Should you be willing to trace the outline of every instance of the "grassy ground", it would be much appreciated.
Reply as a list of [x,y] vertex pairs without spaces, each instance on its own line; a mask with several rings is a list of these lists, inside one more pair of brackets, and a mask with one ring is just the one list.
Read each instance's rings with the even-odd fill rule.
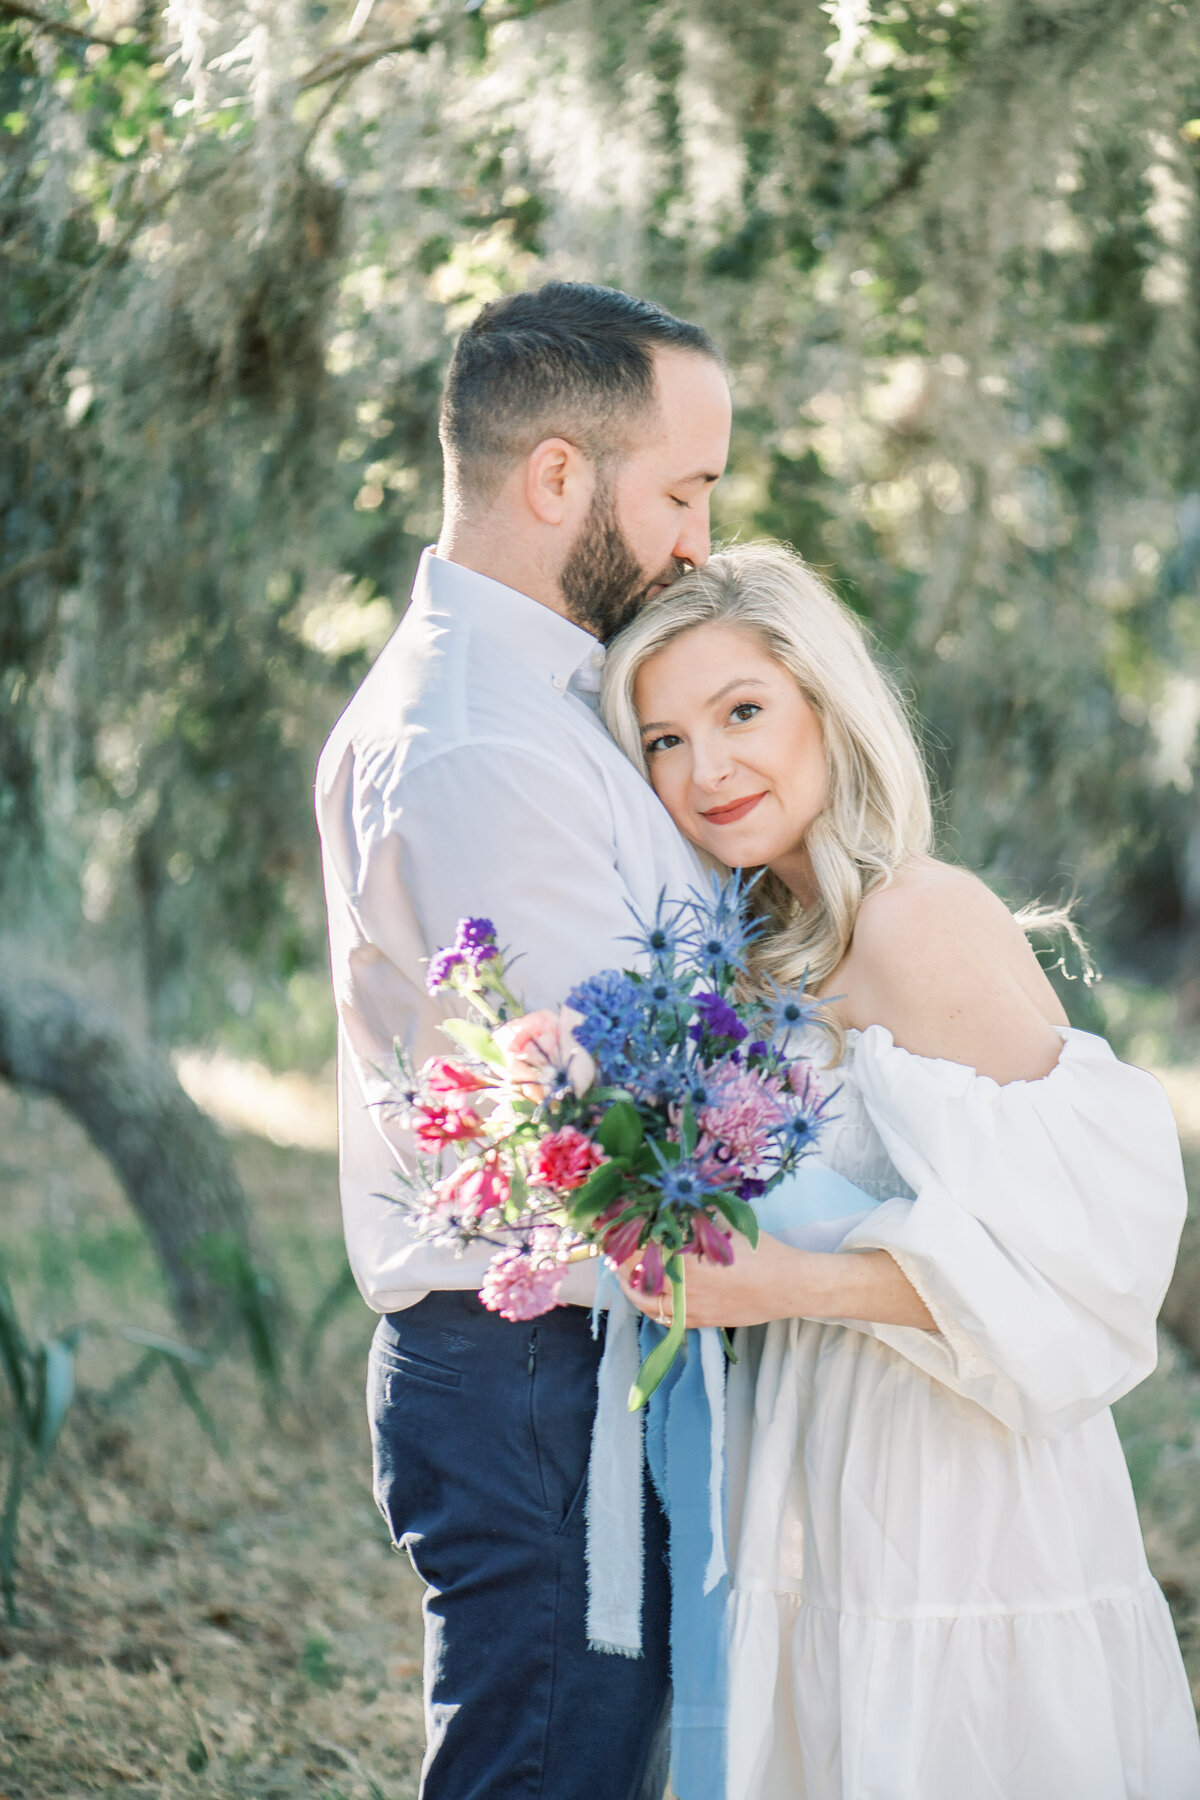
[[[220,1451],[208,1443],[164,1368],[123,1404],[105,1405],[97,1397],[137,1355],[119,1340],[88,1336],[79,1365],[85,1397],[22,1511],[19,1626],[0,1627],[0,1798],[15,1800],[118,1794],[125,1800],[294,1800],[404,1800],[415,1793],[421,1752],[419,1587],[404,1558],[393,1552],[372,1501],[362,1388],[373,1317],[355,1300],[333,1319],[310,1376],[289,1369],[289,1399],[268,1419],[252,1374],[232,1359],[200,1378],[200,1390],[223,1436]],[[25,1322],[49,1329],[82,1319],[170,1330],[152,1265],[124,1200],[82,1135],[49,1104],[24,1103],[0,1092],[0,1178],[5,1200],[0,1245]],[[244,1138],[237,1159],[300,1312],[310,1312],[341,1263],[333,1159]]]
[[[79,1363],[83,1392],[49,1468],[33,1487],[23,1513],[18,1626],[0,1627],[0,1800],[67,1800],[102,1794],[134,1800],[407,1800],[415,1794],[421,1748],[419,1587],[405,1560],[392,1552],[372,1502],[361,1385],[373,1319],[354,1301],[335,1315],[308,1376],[290,1353],[287,1400],[269,1417],[250,1371],[231,1358],[199,1380],[223,1439],[219,1451],[204,1436],[164,1368],[122,1403],[100,1398],[136,1355],[112,1335],[88,1334]],[[22,1100],[0,1089],[0,1250],[27,1325],[49,1331],[78,1321],[169,1329],[153,1265],[124,1199],[82,1135],[52,1104]],[[1172,1603],[1197,1693],[1200,1688],[1200,1373],[1168,1351],[1158,1372],[1118,1408],[1152,1560]],[[240,1169],[297,1305],[292,1344],[341,1265],[333,1159],[246,1136],[236,1143]],[[1178,1094],[1198,1098],[1188,1130],[1200,1178],[1200,1071],[1174,1071]]]

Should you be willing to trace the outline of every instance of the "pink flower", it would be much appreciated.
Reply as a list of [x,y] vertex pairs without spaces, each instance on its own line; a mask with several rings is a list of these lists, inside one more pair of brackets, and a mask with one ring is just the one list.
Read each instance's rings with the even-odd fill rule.
[[540,1101],[548,1087],[567,1085],[581,1098],[594,1083],[596,1072],[594,1060],[574,1039],[574,1026],[583,1016],[564,1005],[557,1014],[549,1009],[540,1009],[502,1025],[493,1032],[493,1038],[505,1055],[506,1071],[509,1081],[523,1089],[529,1098]]
[[771,1127],[784,1121],[785,1111],[771,1078],[764,1078],[743,1069],[728,1068],[715,1077],[710,1086],[710,1101],[698,1111],[697,1119],[702,1131],[712,1142],[711,1148],[722,1146],[732,1160],[748,1171],[760,1163],[769,1148]]
[[420,1076],[424,1086],[429,1092],[442,1096],[445,1104],[452,1107],[463,1105],[465,1095],[489,1088],[489,1082],[473,1071],[446,1058],[431,1058],[421,1067]]
[[469,1223],[477,1222],[490,1211],[504,1206],[510,1196],[510,1184],[508,1176],[494,1153],[488,1153],[482,1160],[462,1163],[434,1187],[435,1210],[444,1217],[460,1218]]
[[475,1138],[482,1128],[483,1121],[473,1110],[464,1106],[451,1107],[432,1105],[419,1105],[413,1112],[413,1128],[419,1144],[425,1151],[436,1152],[448,1144]]
[[500,1251],[490,1263],[479,1291],[481,1299],[487,1308],[514,1322],[535,1318],[559,1304],[559,1292],[566,1273],[566,1266],[534,1248],[522,1248]]
[[541,1141],[532,1162],[531,1173],[534,1181],[564,1191],[570,1191],[583,1185],[591,1171],[605,1160],[604,1152],[582,1132],[572,1126],[564,1126]]
[[704,1211],[696,1211],[691,1220],[692,1237],[690,1242],[684,1246],[685,1253],[692,1253],[701,1258],[729,1266],[735,1260],[731,1234],[720,1226]]
[[640,1259],[629,1277],[630,1285],[640,1292],[653,1296],[662,1292],[665,1282],[665,1268],[660,1246],[652,1240],[645,1245]]

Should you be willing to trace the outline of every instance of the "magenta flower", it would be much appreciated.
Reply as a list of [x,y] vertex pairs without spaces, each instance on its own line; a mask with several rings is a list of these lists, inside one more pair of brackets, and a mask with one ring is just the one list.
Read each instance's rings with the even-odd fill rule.
[[645,1245],[640,1259],[630,1275],[630,1285],[640,1292],[653,1296],[660,1294],[665,1284],[665,1268],[660,1246],[652,1240]]
[[463,1105],[445,1106],[425,1104],[415,1108],[412,1116],[415,1135],[423,1150],[434,1153],[450,1143],[468,1141],[477,1137],[482,1128],[483,1121],[470,1107]]
[[420,1072],[425,1086],[431,1093],[441,1096],[445,1105],[453,1107],[465,1105],[465,1095],[489,1088],[489,1082],[473,1071],[446,1058],[430,1058]]
[[[489,1265],[479,1292],[485,1306],[509,1321],[517,1322],[537,1317],[558,1305],[561,1286],[566,1273],[566,1266],[535,1248],[522,1247],[498,1252]],[[557,1232],[550,1232],[550,1236],[557,1240]],[[544,1234],[534,1233],[536,1239]]]
[[727,1230],[720,1226],[704,1211],[696,1211],[691,1222],[692,1236],[690,1242],[684,1246],[685,1253],[692,1253],[703,1259],[728,1266],[734,1262],[734,1252],[731,1235]]
[[602,1242],[605,1253],[615,1263],[623,1263],[636,1253],[644,1221],[640,1218],[635,1218],[614,1226],[604,1234]]
[[531,1168],[532,1177],[537,1182],[562,1191],[570,1191],[583,1185],[591,1171],[605,1160],[604,1152],[575,1126],[565,1126],[547,1136],[538,1146]]
[[464,1162],[434,1187],[436,1210],[441,1217],[476,1223],[490,1211],[504,1207],[510,1195],[509,1178],[494,1153],[488,1153],[480,1162]]

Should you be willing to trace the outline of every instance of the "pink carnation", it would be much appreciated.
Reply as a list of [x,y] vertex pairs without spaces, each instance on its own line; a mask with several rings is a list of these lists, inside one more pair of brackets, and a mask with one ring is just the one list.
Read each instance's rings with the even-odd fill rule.
[[716,1078],[710,1088],[710,1101],[698,1112],[698,1122],[709,1143],[706,1147],[714,1150],[720,1145],[742,1169],[751,1170],[760,1163],[769,1149],[769,1130],[783,1121],[785,1112],[773,1081],[742,1069],[732,1069]]
[[539,1145],[531,1166],[531,1173],[535,1182],[564,1191],[570,1191],[583,1185],[591,1171],[605,1160],[604,1153],[582,1132],[572,1126],[565,1126],[547,1136]]
[[481,1299],[486,1307],[513,1322],[536,1318],[559,1304],[559,1294],[566,1272],[566,1265],[550,1259],[536,1249],[519,1248],[499,1252],[490,1263],[479,1291]]

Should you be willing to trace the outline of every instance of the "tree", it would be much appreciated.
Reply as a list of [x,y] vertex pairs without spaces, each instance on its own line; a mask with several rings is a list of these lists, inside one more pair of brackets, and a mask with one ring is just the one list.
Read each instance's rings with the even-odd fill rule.
[[134,1040],[118,1015],[60,983],[0,971],[0,1076],[17,1087],[55,1097],[80,1123],[116,1172],[156,1251],[174,1312],[189,1335],[202,1338],[238,1316],[255,1331],[272,1310],[274,1297],[261,1250],[254,1240],[246,1202],[226,1144],[215,1126],[184,1093],[162,1057]]

